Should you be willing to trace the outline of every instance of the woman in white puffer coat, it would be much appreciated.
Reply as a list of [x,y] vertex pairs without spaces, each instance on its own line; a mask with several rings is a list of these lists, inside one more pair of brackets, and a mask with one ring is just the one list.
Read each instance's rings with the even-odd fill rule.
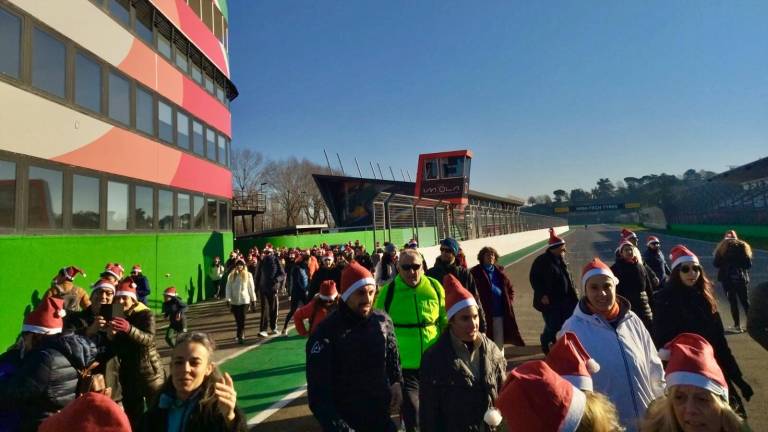
[[244,333],[246,309],[250,303],[255,311],[256,295],[253,277],[246,267],[246,263],[242,258],[238,258],[233,271],[228,276],[225,291],[225,297],[236,322],[236,338],[241,345],[245,342],[245,335]]

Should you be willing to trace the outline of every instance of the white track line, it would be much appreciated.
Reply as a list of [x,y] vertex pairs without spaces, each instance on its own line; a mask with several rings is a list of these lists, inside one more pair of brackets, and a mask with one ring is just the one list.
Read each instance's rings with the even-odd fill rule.
[[265,420],[286,406],[306,393],[308,385],[304,384],[272,405],[268,409],[261,411],[261,412],[247,421],[248,426],[253,426],[263,422]]
[[[228,355],[216,362],[217,366],[220,366],[227,361],[258,347],[267,342],[275,338],[279,337],[283,337],[279,332],[278,334],[269,336],[252,345],[247,346]],[[292,324],[288,328],[289,332],[296,327]]]
[[[509,267],[535,254],[543,252],[541,251],[545,249],[546,249],[546,245],[541,248],[538,248],[529,253],[522,257],[521,257],[514,261],[504,266],[505,271],[508,267]],[[563,237],[565,237],[572,233],[573,229],[570,229],[564,233],[562,233]]]

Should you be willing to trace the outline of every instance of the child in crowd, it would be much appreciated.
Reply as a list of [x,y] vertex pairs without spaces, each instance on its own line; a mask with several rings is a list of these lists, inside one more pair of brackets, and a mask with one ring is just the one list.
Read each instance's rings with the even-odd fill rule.
[[178,296],[175,287],[171,286],[164,291],[164,302],[162,308],[163,315],[169,320],[169,325],[166,331],[165,339],[169,347],[173,348],[175,344],[176,335],[187,331],[186,324],[186,312],[187,306]]

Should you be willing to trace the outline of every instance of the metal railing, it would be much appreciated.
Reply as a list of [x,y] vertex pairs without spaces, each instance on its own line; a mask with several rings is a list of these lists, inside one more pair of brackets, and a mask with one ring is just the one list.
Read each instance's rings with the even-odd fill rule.
[[759,225],[768,223],[768,186],[760,185],[749,188],[745,188],[737,184],[724,182],[712,182],[705,185],[684,190],[670,203],[666,203],[663,207],[668,223],[685,224],[736,224]]

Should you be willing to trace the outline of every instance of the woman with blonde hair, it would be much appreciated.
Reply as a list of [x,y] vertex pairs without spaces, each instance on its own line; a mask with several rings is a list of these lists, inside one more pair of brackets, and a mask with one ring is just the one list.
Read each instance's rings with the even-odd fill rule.
[[241,258],[238,258],[232,271],[228,276],[225,291],[225,296],[227,303],[231,310],[236,322],[236,340],[242,345],[245,341],[245,322],[246,310],[249,304],[255,311],[257,298],[255,291],[254,278],[247,269],[245,261]]
[[715,360],[713,347],[702,337],[692,333],[682,333],[670,342],[660,351],[660,355],[668,362],[666,370],[667,394],[654,401],[648,409],[641,425],[641,432],[745,432],[751,429],[728,405],[728,385],[722,371]]
[[748,290],[750,279],[749,271],[752,265],[752,250],[748,243],[739,239],[735,231],[729,229],[715,250],[713,264],[718,270],[717,280],[721,283],[729,301],[733,323],[733,331],[740,333],[745,330],[740,324],[739,301],[747,316],[749,308]]

